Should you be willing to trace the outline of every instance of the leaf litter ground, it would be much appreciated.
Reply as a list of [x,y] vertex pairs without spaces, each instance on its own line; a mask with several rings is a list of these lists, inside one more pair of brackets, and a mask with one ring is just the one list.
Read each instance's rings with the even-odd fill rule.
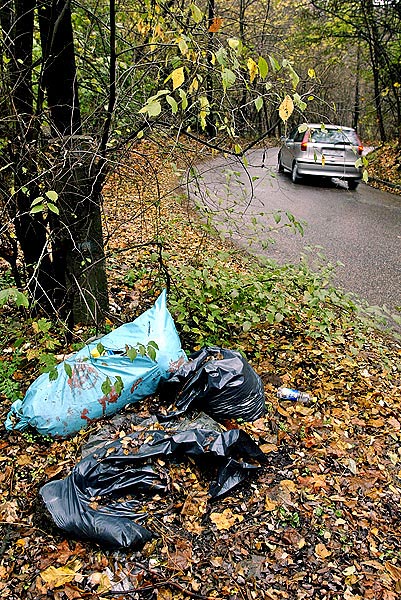
[[[38,488],[52,478],[65,477],[81,457],[81,449],[90,436],[105,430],[110,423],[100,423],[70,439],[62,441],[43,440],[32,434],[3,433],[0,442],[0,527],[0,595],[11,600],[51,598],[55,600],[88,599],[144,599],[227,598],[233,600],[269,599],[296,599],[395,600],[401,594],[401,409],[400,347],[396,340],[374,332],[351,358],[348,351],[355,335],[351,329],[342,341],[330,342],[304,336],[301,329],[283,321],[260,331],[259,354],[249,358],[265,384],[268,413],[255,423],[240,423],[268,456],[267,465],[232,494],[211,504],[208,495],[208,479],[192,462],[157,464],[169,480],[168,496],[156,495],[144,504],[145,525],[158,535],[140,552],[116,552],[66,537],[52,525],[38,499]],[[123,169],[110,180],[105,194],[105,225],[111,298],[111,325],[130,319],[151,304],[156,294],[155,277],[160,275],[160,237],[167,255],[162,260],[184,264],[218,255],[224,245],[200,229],[192,212],[176,195],[163,194],[175,180],[167,143],[163,149],[149,144],[132,157],[136,167]],[[108,436],[123,439],[129,433],[142,427],[138,423],[159,409],[157,396],[128,409]],[[310,405],[279,401],[274,394],[279,384],[302,387],[312,394]],[[241,259],[232,254],[231,269],[246,269]],[[3,400],[2,417],[8,412],[9,400]],[[238,427],[238,423],[225,422],[225,428]],[[160,189],[154,186],[156,170]],[[31,381],[36,372],[27,368]],[[246,335],[241,344],[246,351]]]

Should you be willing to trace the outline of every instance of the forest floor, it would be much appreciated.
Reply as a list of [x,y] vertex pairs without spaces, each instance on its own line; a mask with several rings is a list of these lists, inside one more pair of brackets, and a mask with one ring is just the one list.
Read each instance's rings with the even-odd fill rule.
[[[357,343],[355,331],[350,327],[341,340],[331,341],[306,336],[299,326],[295,331],[282,322],[260,330],[259,354],[249,359],[264,383],[267,413],[253,423],[225,421],[223,429],[239,427],[247,432],[265,454],[267,462],[228,496],[211,501],[208,488],[215,472],[206,472],[190,460],[158,462],[154,468],[162,470],[168,481],[168,494],[156,493],[143,502],[144,526],[155,534],[142,550],[113,550],[68,536],[54,526],[38,499],[39,488],[50,480],[66,477],[81,458],[81,450],[90,437],[106,429],[110,440],[122,441],[159,407],[155,396],[125,410],[122,419],[102,421],[66,440],[45,439],[34,433],[0,432],[0,597],[10,600],[102,600],[182,600],[187,599],[288,600],[396,600],[401,594],[401,344],[392,336],[372,329],[362,343]],[[135,174],[128,167],[110,181],[105,194],[105,221],[112,316],[111,326],[141,312],[153,302],[151,237],[162,233],[172,262],[182,263],[206,260],[226,247],[201,229],[191,209],[177,195],[179,185],[166,147],[161,157],[155,148],[143,146],[135,156]],[[313,398],[308,405],[276,399],[276,387],[300,382]],[[17,318],[3,347],[2,365],[11,364],[17,341],[24,334]],[[23,360],[10,378],[10,388],[19,383],[23,392],[38,373]],[[3,392],[1,411],[2,423],[10,407],[10,395]],[[149,183],[158,164],[159,195]],[[61,344],[59,354],[73,350]],[[166,192],[176,180],[175,194]],[[242,257],[236,254],[235,260],[241,269]]]

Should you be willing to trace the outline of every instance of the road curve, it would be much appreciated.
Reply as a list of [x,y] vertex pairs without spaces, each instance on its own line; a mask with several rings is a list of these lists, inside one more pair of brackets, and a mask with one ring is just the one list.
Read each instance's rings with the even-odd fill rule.
[[[337,265],[333,279],[335,284],[345,291],[356,294],[371,305],[386,306],[391,310],[401,306],[401,198],[361,183],[356,191],[349,191],[344,182],[310,179],[294,185],[288,175],[277,173],[277,149],[254,150],[247,155],[248,166],[246,170],[239,159],[222,157],[203,163],[198,167],[200,176],[189,185],[191,195],[201,200],[213,217],[214,223],[222,232],[254,254],[266,256],[282,264],[287,262],[298,263],[307,246],[315,248],[308,253],[312,268],[319,259],[318,253],[324,254],[328,262]],[[297,219],[305,222],[304,235],[295,234],[287,227],[269,233],[269,227],[275,223],[271,212],[282,210],[291,212]],[[280,225],[287,220],[284,216]]]

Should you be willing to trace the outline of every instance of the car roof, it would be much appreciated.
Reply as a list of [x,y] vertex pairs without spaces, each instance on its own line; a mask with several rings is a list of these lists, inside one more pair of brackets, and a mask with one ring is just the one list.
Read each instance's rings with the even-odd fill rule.
[[330,124],[316,123],[305,123],[305,124],[308,128],[323,129],[321,128],[329,129],[354,130],[352,127],[347,126]]

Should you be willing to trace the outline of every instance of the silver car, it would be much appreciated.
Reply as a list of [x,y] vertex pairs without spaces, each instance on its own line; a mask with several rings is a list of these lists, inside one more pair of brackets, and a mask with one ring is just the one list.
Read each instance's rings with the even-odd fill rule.
[[357,133],[353,128],[336,125],[309,123],[295,128],[288,137],[281,137],[282,144],[278,156],[278,172],[289,171],[294,184],[300,182],[303,176],[333,177],[342,179],[347,181],[349,190],[355,190],[362,179],[362,167],[354,165],[363,151],[363,147]]

